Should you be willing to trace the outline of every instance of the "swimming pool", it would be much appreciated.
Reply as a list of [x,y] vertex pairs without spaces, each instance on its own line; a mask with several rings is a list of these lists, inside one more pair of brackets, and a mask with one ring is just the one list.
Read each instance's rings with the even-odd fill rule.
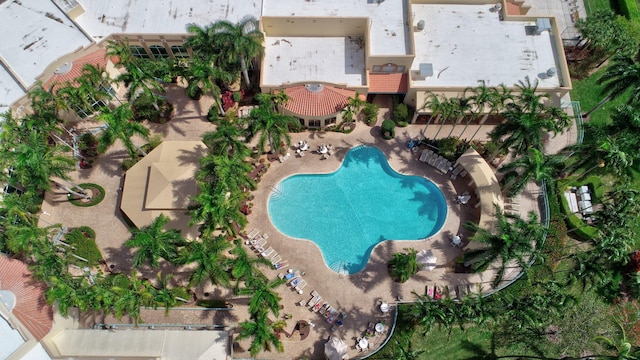
[[274,226],[288,237],[311,240],[320,247],[325,263],[336,272],[355,273],[364,268],[375,245],[386,240],[415,240],[431,236],[441,228],[446,218],[447,208],[444,196],[436,185],[422,177],[401,175],[390,167],[383,153],[375,147],[359,146],[348,151],[340,168],[335,172],[328,174],[297,174],[284,179],[273,189],[268,202],[269,215]]

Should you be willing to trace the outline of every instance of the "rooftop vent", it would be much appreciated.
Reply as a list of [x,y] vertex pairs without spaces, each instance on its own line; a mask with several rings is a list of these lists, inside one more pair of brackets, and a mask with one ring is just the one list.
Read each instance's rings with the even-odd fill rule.
[[424,30],[425,26],[425,21],[423,20],[421,20],[417,22],[416,27],[417,30],[420,31]]
[[419,78],[424,79],[428,77],[433,76],[433,64],[431,63],[423,63],[419,64]]
[[548,18],[538,18],[537,20],[536,18],[535,33],[536,35],[540,35],[545,31],[549,31],[551,30],[551,26],[550,21]]
[[73,63],[70,61],[68,62],[66,62],[61,66],[56,69],[55,69],[54,73],[59,75],[62,74],[68,73],[72,68],[73,67]]
[[546,72],[547,77],[552,77],[556,75],[557,71],[556,67],[550,67]]
[[305,86],[306,90],[307,90],[314,93],[318,93],[322,91],[323,89],[323,85],[319,83],[312,83],[310,84],[305,84]]

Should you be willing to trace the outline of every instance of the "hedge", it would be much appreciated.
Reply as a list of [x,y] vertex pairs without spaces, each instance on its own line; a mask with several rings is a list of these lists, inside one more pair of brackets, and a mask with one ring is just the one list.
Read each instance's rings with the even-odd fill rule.
[[81,266],[96,266],[102,258],[102,255],[95,242],[95,231],[88,227],[83,226],[83,227],[71,229],[65,236],[65,242],[69,244],[73,249],[73,254],[87,260],[87,264],[77,259],[72,257],[71,260],[74,264]]
[[[593,239],[598,234],[598,229],[592,226],[585,225],[583,221],[575,214],[570,214],[567,219],[567,222],[570,228],[570,233],[573,233],[577,237],[582,240],[588,241]],[[566,198],[565,201],[566,204]]]
[[620,13],[630,20],[635,22],[640,21],[640,12],[637,5],[636,0],[618,0],[617,2]]

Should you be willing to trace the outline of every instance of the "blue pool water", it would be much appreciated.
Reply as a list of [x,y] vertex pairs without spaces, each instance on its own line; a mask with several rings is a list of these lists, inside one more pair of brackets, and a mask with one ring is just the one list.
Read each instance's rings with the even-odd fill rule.
[[[401,175],[390,167],[383,153],[375,147],[360,146],[350,150],[346,155],[343,164],[336,172],[328,174],[299,174],[284,179],[275,187],[269,198],[268,209],[271,220],[277,229],[289,237],[312,240],[320,247],[326,263],[333,271],[353,274],[364,268],[375,245],[385,240],[417,240],[433,235],[441,228],[446,218],[447,208],[444,196],[436,185],[422,177]],[[297,246],[294,240],[290,246]]]

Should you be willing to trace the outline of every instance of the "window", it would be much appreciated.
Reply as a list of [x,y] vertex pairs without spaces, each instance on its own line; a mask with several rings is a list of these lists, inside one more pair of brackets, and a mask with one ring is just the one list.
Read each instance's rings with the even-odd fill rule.
[[334,118],[327,119],[325,122],[325,126],[332,125],[330,124],[335,124],[336,122],[336,117],[332,117]]
[[305,120],[301,118],[298,118],[299,121],[301,126],[304,126],[302,127],[306,126],[305,124]]
[[311,128],[320,128],[321,126],[321,120],[319,119],[310,119],[312,120],[308,120],[309,126]]
[[149,58],[149,56],[143,46],[137,46],[133,45],[135,46],[130,46],[130,50],[133,57],[140,58]]
[[187,51],[183,46],[171,46],[171,51],[173,54],[175,58],[188,58],[189,56],[188,52]]
[[151,52],[155,58],[164,58],[169,57],[168,51],[167,50],[164,46],[158,45],[151,45],[149,48]]
[[398,65],[390,63],[389,64],[381,65],[374,65],[372,68],[372,73],[403,73],[405,70],[405,66]]

